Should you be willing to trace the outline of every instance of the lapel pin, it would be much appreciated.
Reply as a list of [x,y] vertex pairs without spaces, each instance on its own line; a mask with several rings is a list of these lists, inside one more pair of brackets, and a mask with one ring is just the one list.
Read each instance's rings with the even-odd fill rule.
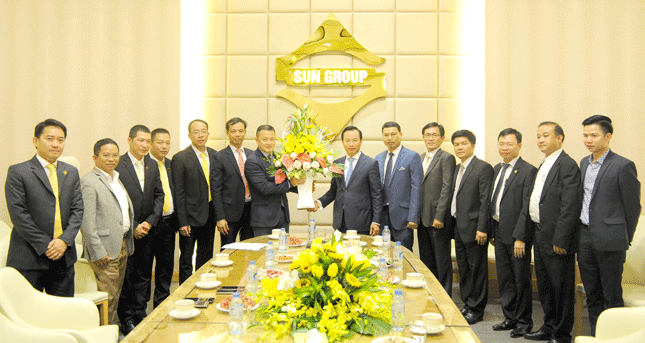
[[514,173],[517,173],[518,171],[519,170],[515,170]]
[[67,175],[67,171],[66,170],[62,172],[64,173],[62,174]]

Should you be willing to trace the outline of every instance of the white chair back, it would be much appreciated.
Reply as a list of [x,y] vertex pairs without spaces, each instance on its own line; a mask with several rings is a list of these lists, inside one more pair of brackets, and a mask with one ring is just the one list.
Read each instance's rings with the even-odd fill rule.
[[6,267],[7,258],[10,239],[10,236],[3,236],[5,237],[0,237],[0,268],[2,268]]
[[47,331],[34,330],[33,328],[22,326],[13,322],[2,314],[0,314],[0,342],[23,343],[77,343],[77,340],[71,335],[63,332]]
[[8,224],[3,221],[0,220],[0,238],[7,236],[9,236],[11,232],[11,228]]
[[645,216],[641,216],[631,245],[626,254],[626,261],[624,265],[624,269],[622,279],[622,284],[632,284],[645,286]]

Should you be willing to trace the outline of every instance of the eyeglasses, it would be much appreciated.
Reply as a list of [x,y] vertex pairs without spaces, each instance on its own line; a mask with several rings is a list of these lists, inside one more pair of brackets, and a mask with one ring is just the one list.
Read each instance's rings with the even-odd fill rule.
[[436,139],[441,137],[441,135],[439,134],[434,133],[432,134],[424,134],[423,137],[426,138],[432,138]]

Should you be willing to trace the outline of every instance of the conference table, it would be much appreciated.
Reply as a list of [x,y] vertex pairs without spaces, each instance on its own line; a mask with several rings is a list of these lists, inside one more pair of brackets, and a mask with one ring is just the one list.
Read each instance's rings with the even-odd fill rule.
[[[258,266],[264,266],[264,249],[257,251],[227,249],[223,252],[228,253],[233,263],[230,267],[216,267],[209,262],[200,268],[142,321],[122,342],[127,343],[196,343],[210,337],[228,331],[228,313],[217,310],[216,305],[229,295],[217,294],[217,288],[210,290],[197,288],[196,283],[200,281],[200,275],[204,273],[216,273],[223,286],[245,286],[245,271],[249,261],[255,260]],[[426,288],[411,289],[399,284],[406,297],[406,324],[416,314],[431,312],[441,313],[444,317],[445,330],[439,334],[426,336],[426,342],[454,342],[467,343],[480,341],[462,315],[457,307],[428,268],[410,251],[404,248],[403,276],[408,272],[416,272],[424,274],[427,284]],[[175,301],[187,298],[198,298],[201,297],[214,297],[215,301],[193,318],[185,320],[174,319],[169,314],[175,307]],[[243,342],[255,342],[266,337],[265,342],[276,342],[275,335],[266,331],[263,325],[259,325],[245,330]],[[352,343],[371,342],[378,337],[357,334],[351,339]],[[268,236],[261,236],[244,241],[251,243],[265,243],[269,240]],[[361,240],[367,242],[367,247],[371,248],[372,236],[361,236]],[[278,342],[294,342],[293,336],[282,337]],[[289,254],[296,254],[305,248],[289,248]],[[288,270],[289,263],[279,264],[278,268]],[[406,325],[405,337],[411,337]]]

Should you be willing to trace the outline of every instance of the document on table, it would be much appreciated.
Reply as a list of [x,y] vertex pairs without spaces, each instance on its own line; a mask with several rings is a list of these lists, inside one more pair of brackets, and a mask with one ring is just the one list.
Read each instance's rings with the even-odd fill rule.
[[251,243],[238,242],[234,243],[230,243],[222,247],[225,249],[244,250],[254,251],[258,251],[266,247],[268,245],[265,243]]

